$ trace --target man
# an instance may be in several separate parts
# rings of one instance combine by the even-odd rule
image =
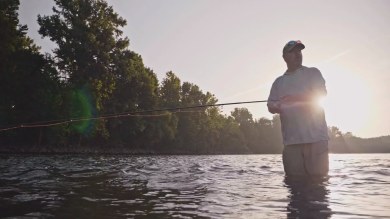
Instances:
[[[274,81],[270,93],[267,104],[269,112],[273,114],[278,113],[280,116],[284,146],[283,155],[283,164],[286,175],[293,175],[320,176],[327,175],[329,167],[328,154],[328,134],[324,111],[322,107],[318,104],[318,99],[327,94],[325,82],[319,69],[302,66],[302,50],[306,47],[299,40],[287,42],[283,49],[283,58],[287,65],[287,69],[285,73]]]

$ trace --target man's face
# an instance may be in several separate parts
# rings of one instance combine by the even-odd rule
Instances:
[[[302,59],[303,61],[301,49],[302,48],[296,47],[290,51],[283,54],[283,57],[285,61],[288,65],[294,66],[298,66],[302,65]]]

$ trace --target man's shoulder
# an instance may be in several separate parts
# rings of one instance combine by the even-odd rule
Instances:
[[[284,74],[279,76],[275,79],[274,84],[275,84],[279,83],[285,75]]]
[[[320,70],[318,68],[314,67],[309,67],[303,66],[301,67],[305,70],[304,71],[312,73],[321,74]]]

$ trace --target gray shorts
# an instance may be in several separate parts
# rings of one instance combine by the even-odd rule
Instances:
[[[320,141],[314,143],[302,144],[288,145],[284,147],[283,154],[283,164],[286,175],[297,175],[324,176],[328,174],[329,167],[328,148],[328,141]]]

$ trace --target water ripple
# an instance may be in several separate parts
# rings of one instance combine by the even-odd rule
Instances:
[[[390,217],[390,192],[386,188],[390,183],[390,156],[386,154],[366,155],[337,155],[331,154],[331,167],[329,178],[300,180],[285,178],[280,155],[241,155],[207,156],[57,156],[0,156],[0,217],[12,217],[45,218],[51,217],[70,218],[115,218],[120,217],[181,218],[307,218],[347,218]]]

